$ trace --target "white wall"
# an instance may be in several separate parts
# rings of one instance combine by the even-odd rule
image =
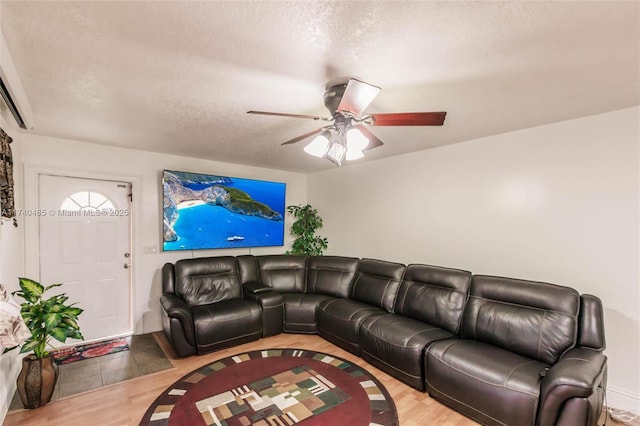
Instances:
[[[551,282],[576,288],[580,292],[598,295],[604,302],[609,364],[609,402],[616,407],[638,410],[640,399],[639,174],[640,108],[633,108],[534,128],[313,174],[308,176],[308,199],[319,211],[325,223],[320,233],[329,238],[329,254],[378,258],[405,263],[415,262],[462,268],[476,273],[499,275]]]
[[[24,276],[24,252],[23,248],[24,222],[22,217],[17,217],[19,225],[16,229],[10,221],[4,221],[0,228],[0,281],[5,287],[8,293],[18,289],[17,276]],[[0,424],[4,418],[16,388],[15,380],[22,366],[18,359],[18,350],[2,355],[3,346],[0,346]],[[21,133],[13,118],[6,108],[4,103],[0,101],[0,127],[12,137],[13,141],[11,145],[14,163],[15,203],[16,208],[22,207],[22,170],[20,162],[21,152]]]

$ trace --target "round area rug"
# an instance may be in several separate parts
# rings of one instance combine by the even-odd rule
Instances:
[[[362,425],[398,425],[397,413],[393,401],[382,384],[364,369],[345,360],[328,354],[298,349],[271,349],[244,353],[212,362],[186,375],[165,390],[152,404],[146,412],[139,425],[220,425],[224,426],[247,425],[320,425],[335,424],[355,426]]]

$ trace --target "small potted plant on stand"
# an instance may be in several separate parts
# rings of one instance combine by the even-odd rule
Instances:
[[[17,381],[18,392],[25,408],[36,408],[46,404],[50,401],[58,378],[58,368],[53,359],[53,355],[48,352],[47,348],[51,337],[63,343],[69,338],[84,339],[79,329],[77,318],[84,310],[65,303],[69,297],[63,293],[44,299],[43,293],[62,284],[55,284],[44,287],[39,283],[33,280],[25,278],[19,278],[20,290],[11,293],[24,299],[20,312],[25,324],[32,334],[21,346],[20,353],[34,351],[22,359],[22,369]],[[17,346],[6,350],[4,352],[17,348]]]
[[[296,237],[293,242],[291,250],[285,253],[289,254],[316,256],[320,256],[328,246],[328,242],[327,238],[316,235],[316,230],[323,226],[323,222],[317,210],[307,203],[305,206],[297,205],[293,205],[287,206],[287,212],[291,214],[296,218],[291,227],[291,234]]]

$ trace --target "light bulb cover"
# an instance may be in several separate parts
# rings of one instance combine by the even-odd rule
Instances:
[[[313,156],[320,157],[320,158],[324,157],[327,152],[329,148],[329,140],[323,133],[312,140],[304,149],[304,151]]]
[[[356,128],[350,128],[346,133],[347,146],[348,150],[364,151],[369,144],[369,139]]]
[[[362,150],[352,149],[347,149],[345,160],[346,159],[347,161],[351,161],[359,159],[364,157]]]
[[[326,158],[335,163],[336,165],[340,166],[344,160],[346,155],[347,150],[345,146],[339,143],[333,142],[329,148],[326,154]]]

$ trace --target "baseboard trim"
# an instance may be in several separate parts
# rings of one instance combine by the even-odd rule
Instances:
[[[638,414],[638,407],[640,407],[640,394],[635,394],[624,389],[618,388],[614,386],[607,386],[607,406],[610,407],[631,411]]]

